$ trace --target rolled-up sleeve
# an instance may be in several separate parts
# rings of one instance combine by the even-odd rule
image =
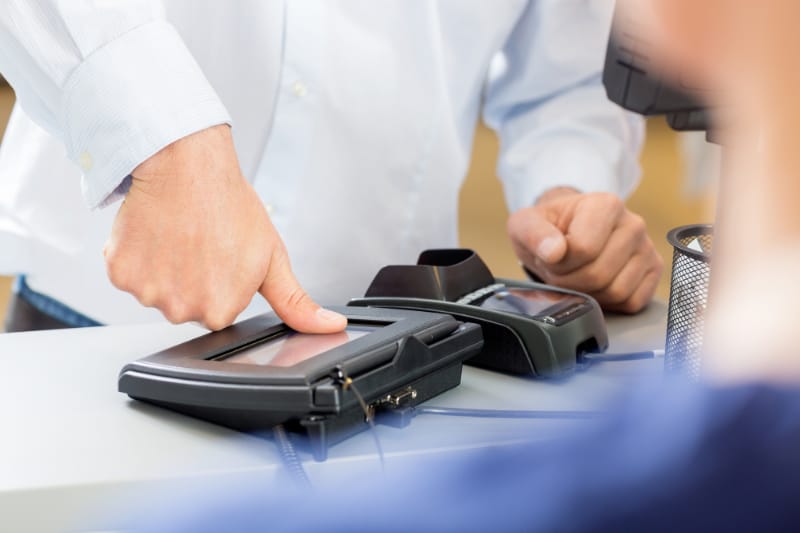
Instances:
[[[120,185],[136,166],[175,140],[211,126],[230,122],[229,114],[174,28],[164,19],[161,2],[141,0],[6,0],[0,4],[0,71],[12,85],[22,106],[37,122],[63,141],[68,155],[83,171],[82,187],[86,202],[94,208],[113,200]]]
[[[528,4],[501,53],[495,59],[487,84],[484,111],[484,121],[499,133],[501,150],[498,172],[503,182],[509,209],[513,211],[531,205],[546,189],[568,185],[584,192],[607,191],[626,196],[636,187],[639,175],[638,158],[643,136],[643,120],[623,110],[607,100],[602,84],[601,77],[613,6],[611,0],[539,0]]]

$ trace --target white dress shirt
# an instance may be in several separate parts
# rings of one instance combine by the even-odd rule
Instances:
[[[111,203],[121,195],[120,184],[139,163],[178,138],[215,124],[230,122],[244,174],[252,181],[288,248],[296,275],[310,294],[325,304],[341,304],[363,292],[380,265],[414,262],[421,249],[456,246],[458,193],[468,165],[474,129],[480,113],[501,138],[500,172],[511,211],[531,204],[546,189],[558,185],[628,194],[636,184],[642,123],[606,100],[600,79],[613,2],[609,0],[169,0],[10,0],[0,3],[0,70],[15,88],[19,100],[0,150],[0,273],[27,273],[29,285],[104,323],[149,321],[161,316],[109,285],[101,254],[116,208],[89,209]],[[258,297],[250,312],[266,306]]]

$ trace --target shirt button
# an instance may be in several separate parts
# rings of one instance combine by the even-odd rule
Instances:
[[[93,160],[91,156],[88,152],[82,152],[79,157],[78,161],[80,168],[86,172],[91,170],[93,166]]]
[[[303,97],[307,95],[308,89],[304,83],[300,81],[295,81],[292,86],[292,91],[296,97]]]
[[[266,211],[269,216],[272,216],[274,211],[274,208],[272,204],[267,204],[265,207]]]

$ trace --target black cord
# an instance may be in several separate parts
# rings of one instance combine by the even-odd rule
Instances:
[[[303,489],[311,489],[311,484],[309,478],[283,425],[279,424],[273,428],[273,434],[282,460],[298,488]]]
[[[347,374],[342,365],[337,365],[333,372],[332,377],[341,386],[343,391],[351,390],[359,403],[365,416],[366,422],[368,423],[378,454],[382,472],[385,473],[385,459],[383,450],[374,421],[374,412],[370,410],[361,394],[356,387],[352,379]]]
[[[431,406],[421,406],[414,408],[415,414],[426,414],[467,417],[492,418],[502,418],[506,419],[515,418],[538,419],[588,419],[595,418],[603,413],[596,411],[566,411],[510,410],[454,408]]]
[[[365,415],[366,420],[370,427],[370,431],[373,437],[375,443],[379,458],[382,472],[385,473],[385,461],[383,449],[380,441],[374,421],[374,417],[372,413],[368,408],[364,399],[351,380],[349,383],[349,387],[356,397]]]

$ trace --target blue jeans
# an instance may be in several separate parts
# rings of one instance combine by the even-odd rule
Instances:
[[[14,291],[14,298],[22,301],[25,308],[34,310],[42,315],[42,322],[48,322],[57,321],[61,327],[87,327],[103,325],[51,297],[33,290],[27,285],[25,276],[20,276],[15,280]],[[23,306],[14,306],[12,301],[10,313],[14,313],[15,309]],[[10,324],[14,322],[14,316],[9,316],[6,323]],[[35,326],[36,317],[34,316],[33,321]]]

